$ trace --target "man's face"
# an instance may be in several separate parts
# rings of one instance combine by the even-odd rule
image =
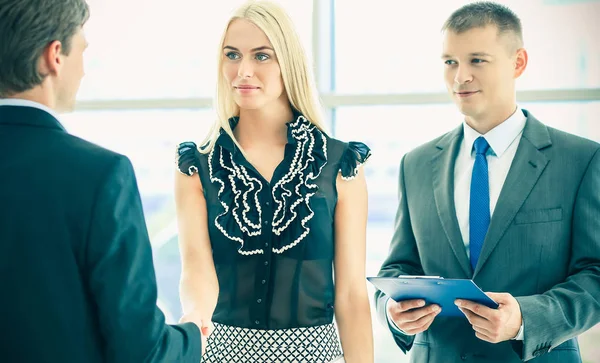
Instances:
[[[83,54],[88,45],[84,33],[81,27],[71,40],[71,48],[69,55],[61,54],[60,56],[63,62],[60,72],[57,74],[56,89],[56,110],[63,112],[72,111],[75,105],[76,96],[80,86],[81,81],[84,75],[84,65]]]
[[[472,29],[459,34],[447,29],[444,35],[442,59],[445,65],[444,75],[447,89],[462,114],[474,120],[479,120],[495,118],[497,114],[505,112],[507,108],[514,107],[515,101],[515,79],[524,71],[524,66],[519,66],[518,58],[523,49],[517,49],[516,42],[513,34],[498,34],[497,26],[489,25],[485,27]]]

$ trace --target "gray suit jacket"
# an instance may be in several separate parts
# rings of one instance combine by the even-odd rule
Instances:
[[[516,362],[536,357],[535,362],[571,363],[581,361],[576,337],[600,321],[600,144],[545,126],[526,111],[527,120],[522,139],[499,197],[475,272],[471,269],[456,217],[454,199],[454,164],[463,135],[462,125],[453,131],[406,154],[400,165],[399,190],[399,205],[390,253],[378,276],[419,275],[437,275],[449,278],[471,278],[485,291],[508,292],[517,298],[523,315],[524,341],[511,341],[493,344],[479,340],[466,319],[438,317],[427,331],[414,337],[393,333],[397,344],[405,352],[412,349],[412,362]],[[377,291],[376,298],[379,318],[387,325],[385,307],[386,296]]]

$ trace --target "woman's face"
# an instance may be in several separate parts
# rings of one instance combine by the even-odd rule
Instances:
[[[222,48],[222,71],[235,101],[241,109],[260,109],[283,98],[287,100],[280,67],[272,45],[264,32],[251,22],[243,19],[235,19],[228,27]]]

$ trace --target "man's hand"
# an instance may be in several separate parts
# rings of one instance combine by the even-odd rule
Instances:
[[[201,332],[201,344],[202,354],[204,356],[207,345],[207,339],[212,333],[214,329],[214,324],[208,319],[206,323],[197,313],[193,313],[186,314],[181,317],[179,323],[184,323],[191,322],[197,325]]]
[[[511,294],[505,293],[485,293],[500,305],[498,309],[492,309],[480,304],[470,301],[457,299],[455,303],[466,316],[475,331],[478,338],[491,343],[497,343],[509,340],[516,337],[520,329],[522,322],[522,317],[520,307],[517,301]]]
[[[388,315],[402,331],[409,335],[414,335],[427,330],[441,310],[441,308],[437,305],[431,305],[425,306],[425,301],[421,300],[406,300],[398,302],[391,299],[387,303],[387,309]]]

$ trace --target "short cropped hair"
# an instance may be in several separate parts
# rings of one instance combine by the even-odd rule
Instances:
[[[489,25],[494,25],[498,30],[498,35],[514,35],[516,42],[516,47],[520,49],[523,45],[523,36],[521,20],[512,10],[505,6],[494,2],[485,1],[481,2],[476,2],[468,4],[454,11],[445,22],[442,28],[442,32],[449,30],[458,34],[462,33],[475,28],[485,27]]]
[[[89,19],[89,9],[86,0],[0,0],[0,97],[4,97],[29,90],[42,83],[46,75],[40,74],[38,67],[39,59],[48,45],[54,41],[60,41],[62,45],[62,53],[67,55],[71,52],[72,39],[79,29]]]

